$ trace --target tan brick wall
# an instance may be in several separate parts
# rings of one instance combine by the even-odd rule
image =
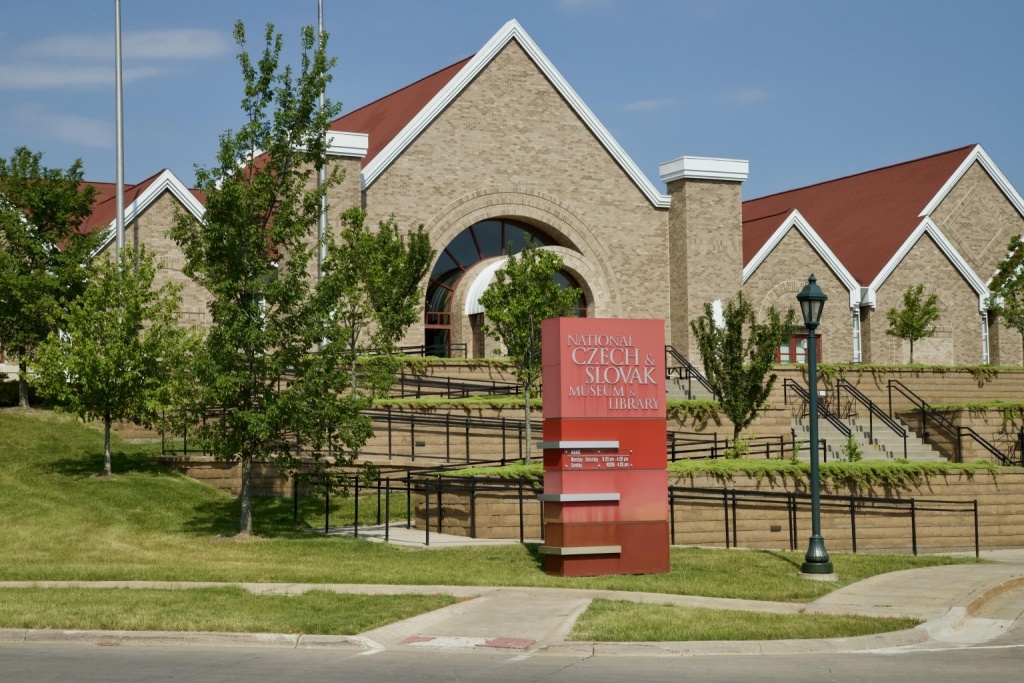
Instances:
[[[740,183],[723,181],[685,179],[670,183],[668,189],[672,203],[669,216],[670,229],[668,246],[671,274],[670,286],[671,300],[670,340],[682,354],[697,364],[701,358],[689,327],[689,321],[704,315],[704,304],[719,299],[725,301],[735,296],[742,284],[742,232]]]
[[[977,161],[971,167],[931,215],[932,219],[955,246],[957,250],[983,281],[991,277],[1000,260],[1006,255],[1006,249],[1012,236],[1024,233],[1024,221]]]
[[[848,289],[826,265],[799,231],[792,228],[772,252],[744,284],[743,290],[757,312],[759,320],[765,320],[769,306],[773,306],[783,314],[789,309],[795,310],[800,330],[804,331],[796,295],[807,283],[808,276],[814,273],[818,284],[829,298],[823,310],[819,333],[822,339],[822,352],[819,362],[848,363],[853,361],[853,328]]]
[[[872,314],[871,336],[863,338],[865,347],[870,346],[870,361],[874,363],[909,363],[909,343],[886,335],[888,310],[901,307],[903,294],[908,287],[925,284],[925,296],[934,293],[938,295],[941,318],[936,324],[936,332],[934,337],[917,341],[914,346],[914,359],[916,363],[933,364],[978,364],[982,362],[981,320],[979,312],[977,295],[928,235],[923,235],[878,291],[876,309]]]
[[[182,273],[185,260],[182,252],[168,233],[174,223],[175,210],[185,210],[175,197],[167,190],[132,222],[126,226],[126,242],[137,249],[141,243],[150,252],[156,254],[157,260],[163,266],[154,277],[154,287],[158,288],[167,282],[182,284],[181,299],[181,323],[203,329],[209,324],[207,305],[211,298],[208,292]]]
[[[516,218],[545,230],[562,246],[577,250],[589,271],[578,274],[594,291],[605,316],[668,318],[667,210],[656,210],[515,42],[510,43],[492,62],[366,191],[365,204],[374,222],[392,212],[405,230],[424,222],[429,230],[434,247],[440,250],[463,230],[479,220],[498,217]],[[417,326],[409,332],[406,343],[422,343],[422,328]]]

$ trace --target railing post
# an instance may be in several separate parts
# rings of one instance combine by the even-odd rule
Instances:
[[[669,489],[670,524],[670,531],[671,545],[676,545],[676,525],[674,503],[675,505],[675,493],[674,488],[670,486]]]
[[[518,483],[519,505],[519,510],[520,544],[524,543],[525,539],[524,526],[524,504],[523,497],[524,493],[523,484],[523,478],[520,476]]]
[[[469,534],[470,538],[476,538],[476,524],[475,495],[476,481],[471,479],[470,486],[470,527]]]
[[[501,463],[503,467],[506,463],[506,419],[503,415],[501,419],[502,440],[502,454]]]
[[[411,493],[411,489],[412,481],[410,472],[406,471],[406,499],[407,521],[407,529],[411,529],[412,510]]]
[[[386,480],[385,493],[385,518],[384,522],[385,528],[385,542],[389,542],[390,512],[390,477]]]
[[[976,498],[973,502],[974,526],[975,546],[976,558],[980,558],[980,542],[979,525],[978,502]]]
[[[354,537],[358,539],[359,531],[359,476],[357,473],[354,480],[355,484],[354,515]]]
[[[377,479],[377,525],[381,525],[381,513],[382,515],[381,496],[382,491],[381,486],[381,480],[379,476]]]
[[[293,525],[298,525],[298,477],[293,475]]]
[[[425,516],[425,522],[424,526],[425,532],[425,546],[429,546],[430,530],[430,478],[425,478],[423,482],[424,490]]]
[[[446,462],[450,462],[450,413],[445,413],[445,431],[446,453]]]
[[[910,501],[911,505],[912,540],[912,549],[915,556],[918,554],[917,537],[916,512],[916,501],[912,497]]]
[[[416,454],[416,444],[415,417],[415,410],[410,413],[410,424],[411,446],[411,459],[414,463]]]
[[[853,554],[857,552],[856,519],[856,503],[855,496],[851,494],[850,499],[850,513],[851,527],[852,549]]]
[[[724,525],[726,549],[730,549],[729,520],[728,491],[723,487],[722,496],[724,519]]]

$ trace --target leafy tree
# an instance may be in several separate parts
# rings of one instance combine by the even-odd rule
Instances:
[[[734,425],[733,442],[739,444],[741,431],[749,426],[768,397],[778,376],[771,371],[779,345],[786,342],[792,337],[796,324],[796,313],[791,308],[783,318],[773,306],[768,309],[766,322],[758,323],[753,308],[742,293],[726,303],[723,311],[724,325],[719,325],[711,303],[705,303],[703,316],[690,323],[713,395]]]
[[[513,362],[517,379],[523,389],[526,432],[526,462],[531,460],[530,401],[533,387],[541,375],[541,322],[546,319],[568,316],[580,298],[580,290],[576,288],[562,288],[552,277],[563,268],[562,258],[552,251],[541,249],[531,240],[520,253],[509,257],[504,267],[495,274],[495,281],[479,299],[486,312],[485,333],[504,344],[508,356]]]
[[[303,28],[301,67],[298,74],[280,64],[282,37],[267,26],[263,54],[255,64],[245,50],[245,28],[240,22],[234,27],[244,84],[242,107],[247,119],[240,129],[222,134],[216,167],[197,170],[197,184],[207,195],[206,211],[200,221],[181,211],[171,233],[186,256],[185,273],[209,291],[211,326],[193,366],[198,388],[187,408],[194,417],[217,412],[199,431],[209,450],[220,459],[238,461],[242,469],[240,534],[252,534],[252,462],[266,460],[291,475],[306,467],[325,486],[345,485],[341,467],[352,462],[352,452],[372,434],[369,420],[359,412],[370,404],[369,393],[354,389],[352,349],[340,341],[352,338],[352,321],[336,314],[338,281],[346,264],[339,258],[326,258],[322,281],[314,283],[310,271],[317,244],[315,234],[323,196],[342,179],[335,168],[318,189],[313,175],[327,164],[326,133],[341,107],[329,101],[321,109],[317,99],[329,81],[334,60],[326,58],[326,35],[317,48],[313,28]]]
[[[935,331],[934,324],[941,316],[938,305],[938,296],[933,293],[924,299],[924,284],[908,287],[902,296],[903,302],[902,308],[893,308],[886,312],[889,325],[886,335],[910,341],[910,364],[914,363],[914,342],[921,339],[933,337]]]
[[[0,346],[17,357],[19,365],[19,406],[28,407],[28,367],[40,343],[54,330],[61,313],[84,289],[92,256],[100,241],[99,235],[82,233],[78,230],[92,211],[95,188],[82,182],[81,162],[77,161],[67,170],[51,169],[41,165],[42,155],[19,146],[9,160],[0,158]]]
[[[1005,324],[1022,335],[1022,353],[1024,353],[1024,247],[1024,237],[1016,235],[1011,240],[1008,246],[1008,255],[997,267],[996,273],[989,284],[992,295],[989,299],[988,305],[1003,319]]]
[[[409,326],[418,319],[423,291],[422,283],[435,253],[422,226],[403,237],[393,216],[380,222],[375,232],[365,226],[366,212],[354,207],[341,215],[341,229],[338,241],[328,246],[327,277],[322,285],[329,300],[334,302],[334,314],[348,333],[348,338],[336,340],[348,346],[353,365],[351,369],[352,381],[356,379],[355,358],[362,354],[373,354],[363,365],[368,378],[382,380],[388,387],[392,383],[394,366],[392,355]]]
[[[37,375],[33,380],[42,394],[52,396],[84,419],[101,419],[104,424],[104,475],[111,476],[110,431],[112,421],[131,421],[150,426],[155,421],[159,405],[166,405],[170,380],[184,363],[196,339],[194,333],[176,326],[179,318],[180,288],[169,283],[154,291],[153,282],[156,271],[153,255],[141,251],[137,256],[129,249],[122,252],[120,264],[108,259],[103,262],[81,296],[74,301],[60,320],[60,332],[52,332],[39,347],[35,367]]]

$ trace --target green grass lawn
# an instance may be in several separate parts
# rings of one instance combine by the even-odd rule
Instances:
[[[456,599],[447,595],[355,595],[313,591],[293,596],[256,596],[239,587],[175,590],[123,589],[67,589],[21,588],[0,590],[0,626],[9,628],[249,632],[353,635],[452,604]]]
[[[834,637],[838,634],[847,637],[909,629],[919,625],[919,620],[907,618],[873,618],[856,616],[788,614],[781,614],[685,607],[596,599],[577,622],[569,640],[633,642],[672,641],[747,640],[806,639]]]
[[[304,500],[303,525],[293,526],[291,499],[257,498],[254,515],[257,538],[233,539],[239,512],[236,498],[160,467],[153,459],[155,446],[114,442],[113,479],[95,478],[102,469],[102,435],[98,427],[84,425],[69,416],[43,411],[0,410],[0,434],[4,435],[4,454],[0,456],[0,519],[4,520],[3,550],[0,554],[0,580],[173,580],[549,586],[612,589],[800,602],[810,601],[838,587],[881,572],[964,561],[950,558],[872,555],[832,554],[832,560],[840,579],[838,585],[804,580],[796,577],[803,553],[672,549],[672,572],[663,575],[560,578],[545,575],[536,548],[519,545],[419,551],[312,533],[308,527],[322,525],[322,507],[314,500]],[[332,524],[341,524],[341,516],[332,516]],[[366,504],[360,515],[371,513]]]

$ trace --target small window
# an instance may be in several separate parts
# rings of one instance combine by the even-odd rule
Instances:
[[[807,362],[808,337],[805,333],[801,335],[796,335],[787,342],[782,343],[776,353],[776,362],[780,364],[802,364]],[[822,362],[821,343],[821,335],[816,335],[816,358],[818,362]]]

